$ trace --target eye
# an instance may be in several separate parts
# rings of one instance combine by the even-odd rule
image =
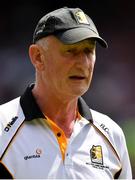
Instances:
[[[73,53],[75,50],[73,47],[72,49],[68,49],[67,52]]]
[[[68,49],[66,52],[68,53],[72,53],[74,51],[72,49]]]
[[[84,51],[86,54],[94,54],[94,49],[90,48],[85,48]]]
[[[70,49],[67,49],[66,53],[71,55],[75,55],[77,52],[78,51],[74,48]]]
[[[89,48],[85,48],[84,51],[86,53],[91,53],[93,51]]]

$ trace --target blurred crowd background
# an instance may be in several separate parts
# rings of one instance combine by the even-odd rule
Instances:
[[[133,171],[133,176],[135,179],[135,129],[134,131],[135,123],[135,53],[135,45],[134,47],[135,39],[135,5],[134,1],[118,0],[91,0],[87,1],[77,0],[48,0],[42,1],[38,0],[28,1],[11,1],[5,1],[0,6],[0,105],[22,94],[27,86],[34,81],[34,69],[29,60],[28,52],[28,48],[32,41],[33,32],[38,21],[42,16],[50,11],[64,6],[73,7],[80,7],[92,18],[98,29],[101,36],[108,42],[109,48],[107,49],[103,49],[97,45],[97,59],[92,84],[88,92],[84,96],[85,100],[91,108],[108,115],[123,128],[126,138]]]

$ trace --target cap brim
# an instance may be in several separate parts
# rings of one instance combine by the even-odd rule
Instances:
[[[65,44],[73,44],[89,38],[93,38],[98,42],[99,42],[100,45],[106,48],[108,47],[107,42],[103,39],[97,34],[95,32],[88,28],[78,27],[80,28],[69,29],[65,31],[57,32],[55,35],[57,38]]]

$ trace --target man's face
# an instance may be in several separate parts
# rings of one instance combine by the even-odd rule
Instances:
[[[47,49],[43,47],[44,69],[42,72],[42,77],[45,88],[49,91],[62,97],[77,97],[82,95],[88,90],[92,77],[95,61],[95,50],[96,44],[95,46],[95,41],[91,40],[85,40],[75,44],[69,45],[65,45],[56,38],[53,36],[49,36],[47,40],[48,44],[47,45]]]

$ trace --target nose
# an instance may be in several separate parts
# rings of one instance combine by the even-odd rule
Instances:
[[[88,54],[84,52],[80,52],[77,57],[77,63],[80,64],[80,65],[85,67],[88,68],[92,65],[94,58],[94,56],[88,55]]]

